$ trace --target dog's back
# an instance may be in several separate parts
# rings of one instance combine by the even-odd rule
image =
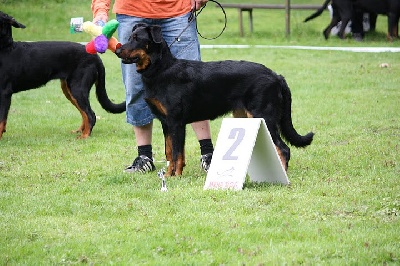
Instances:
[[[96,77],[97,67],[102,64],[100,58],[96,55],[87,54],[84,45],[70,42],[16,42],[11,50],[7,49],[0,52],[0,76],[7,79],[12,83],[13,93],[39,87],[45,85],[49,80],[73,78],[73,76],[84,75],[78,72],[83,70],[92,72],[94,77]]]

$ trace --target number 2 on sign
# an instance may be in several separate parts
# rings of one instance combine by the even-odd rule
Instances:
[[[235,140],[231,146],[225,154],[222,159],[225,160],[237,160],[238,158],[238,156],[234,156],[233,153],[242,141],[244,137],[245,133],[245,129],[243,128],[232,128],[228,137],[230,139],[235,139]]]

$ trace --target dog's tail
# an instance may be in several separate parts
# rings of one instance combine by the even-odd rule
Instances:
[[[105,70],[104,66],[101,61],[100,59],[97,65],[97,68],[98,76],[96,84],[96,95],[99,102],[102,107],[102,108],[111,113],[117,114],[126,111],[126,103],[125,101],[121,103],[117,104],[113,103],[109,98],[106,90],[105,83]]]
[[[304,22],[308,22],[308,21],[313,19],[321,15],[323,12],[327,7],[331,0],[325,0],[325,1],[322,6],[321,8],[320,8],[314,13],[305,19]]]
[[[291,110],[292,101],[291,97],[291,93],[289,88],[284,78],[285,77],[280,76],[281,85],[282,89],[282,96],[283,100],[282,113],[280,123],[280,127],[281,133],[286,140],[291,144],[297,147],[304,147],[310,145],[313,139],[314,133],[310,132],[304,136],[299,135],[294,128],[292,123]]]

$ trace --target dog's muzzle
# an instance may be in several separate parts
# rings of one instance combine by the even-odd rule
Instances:
[[[125,52],[127,51],[125,50],[120,47],[115,50],[115,54],[120,58],[121,58],[121,62],[124,64],[134,64],[138,62],[139,61],[139,57],[136,56],[132,57],[128,57],[129,53]]]
[[[138,62],[139,60],[139,58],[137,57],[133,57],[135,58],[121,58],[122,60],[120,61],[124,64],[134,64]]]

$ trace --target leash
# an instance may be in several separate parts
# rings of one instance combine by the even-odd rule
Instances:
[[[191,23],[196,22],[196,30],[200,37],[207,40],[212,40],[216,39],[221,36],[224,31],[225,31],[227,24],[227,16],[225,11],[221,4],[218,1],[214,0],[210,0],[207,2],[213,2],[217,4],[219,6],[222,11],[224,15],[224,26],[220,33],[216,36],[211,38],[204,37],[199,31],[197,25],[197,18],[203,10],[206,7],[207,3],[203,6],[201,8],[198,12],[193,8],[190,15],[188,19],[188,24],[174,40],[169,46],[169,48],[176,42],[180,40],[180,38],[184,32],[188,29],[191,24]]]
[[[209,2],[213,2],[218,5],[222,12],[223,12],[224,16],[224,26],[220,33],[214,37],[209,38],[205,37],[198,31],[197,25],[197,18],[196,20],[196,26],[197,32],[201,38],[208,40],[213,40],[218,38],[222,35],[226,28],[227,24],[227,16],[225,11],[221,4],[218,1],[214,0],[209,0]],[[196,19],[197,17],[202,11],[206,6],[205,4],[197,13],[196,16]]]

